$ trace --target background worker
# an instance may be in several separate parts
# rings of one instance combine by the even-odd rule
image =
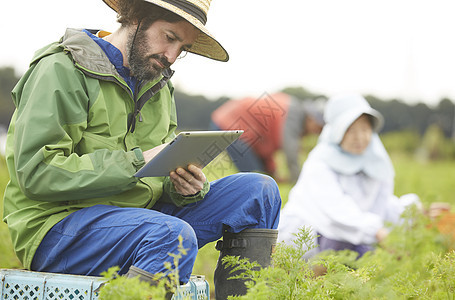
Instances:
[[[322,115],[323,105],[321,101],[301,100],[284,93],[276,93],[274,94],[265,94],[259,98],[253,98],[233,99],[223,104],[212,113],[211,117],[212,121],[211,128],[224,130],[235,129],[242,129],[246,132],[234,143],[227,150],[238,170],[244,172],[258,171],[267,174],[281,181],[277,174],[277,168],[274,156],[278,150],[283,150],[286,158],[286,162],[289,173],[289,181],[295,182],[299,176],[301,165],[298,158],[299,156],[302,137],[311,134],[319,134],[323,125],[323,119]]]
[[[259,240],[275,244],[281,201],[277,185],[270,177],[256,174],[237,174],[209,183],[201,169],[193,165],[173,171],[166,177],[135,178],[134,174],[147,162],[158,147],[174,138],[177,125],[173,88],[169,80],[173,73],[170,67],[182,52],[187,51],[221,61],[228,61],[228,54],[205,27],[210,0],[104,0],[117,14],[121,27],[111,34],[100,30],[68,29],[60,40],[37,51],[28,70],[15,87],[12,94],[16,108],[8,131],[6,157],[10,178],[4,197],[4,220],[8,226],[15,251],[25,268],[38,271],[90,275],[97,275],[113,266],[120,266],[119,273],[153,282],[153,274],[167,271],[164,262],[173,262],[168,253],[178,253],[180,235],[187,252],[179,262],[180,280],[184,283],[189,280],[198,249],[224,235],[225,245],[238,238],[249,240],[251,232]],[[227,274],[220,271],[215,274],[215,293],[222,295],[242,291],[243,283],[239,282],[229,287],[225,285]],[[258,247],[251,243],[239,253],[269,264],[271,248]],[[226,252],[222,246],[220,260]]]
[[[326,122],[316,146],[310,153],[304,164],[298,181],[289,194],[289,199],[281,213],[282,221],[279,225],[279,240],[291,244],[295,234],[304,226],[311,227],[316,249],[311,251],[307,256],[326,250],[342,250],[347,249],[355,251],[361,256],[368,251],[373,250],[375,245],[385,239],[390,229],[387,225],[400,223],[400,216],[405,208],[413,204],[421,206],[419,198],[416,194],[405,194],[400,197],[394,196],[394,168],[389,156],[380,139],[378,133],[383,125],[383,116],[370,106],[361,95],[340,95],[329,99],[325,108],[324,118]]]

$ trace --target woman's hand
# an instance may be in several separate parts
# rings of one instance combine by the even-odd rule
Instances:
[[[389,232],[386,228],[382,228],[378,230],[376,234],[376,238],[378,242],[379,243],[380,243],[388,236]]]
[[[176,171],[171,172],[170,175],[171,182],[174,184],[176,191],[180,194],[184,196],[190,196],[196,194],[202,190],[205,182],[207,180],[205,175],[202,171],[202,169],[194,165],[189,165],[187,170],[181,168],[177,168]]]

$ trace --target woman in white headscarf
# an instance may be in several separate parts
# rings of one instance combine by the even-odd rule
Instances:
[[[289,243],[294,239],[294,234],[303,226],[311,226],[318,248],[311,253],[330,249],[337,250],[350,249],[362,255],[367,251],[372,250],[375,243],[379,242],[387,236],[388,231],[385,227],[386,222],[397,223],[401,214],[408,205],[420,202],[416,194],[409,194],[399,198],[394,195],[394,170],[390,159],[377,133],[383,125],[383,117],[379,112],[371,108],[367,101],[360,95],[347,95],[330,98],[324,110],[325,125],[316,146],[309,155],[304,165],[298,181],[289,194],[289,199],[281,213],[279,228],[279,240]]]

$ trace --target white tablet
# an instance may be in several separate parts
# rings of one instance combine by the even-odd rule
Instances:
[[[222,152],[244,132],[243,130],[230,130],[226,131],[197,131],[181,132],[152,159],[135,174],[136,177],[146,177],[169,176],[170,172],[176,170],[179,166],[186,169],[189,164],[193,164],[203,168]]]

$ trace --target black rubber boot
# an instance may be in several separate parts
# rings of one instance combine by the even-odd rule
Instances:
[[[244,280],[238,279],[227,279],[241,272],[230,273],[231,267],[225,268],[221,261],[224,256],[240,256],[240,258],[248,258],[251,262],[256,261],[264,268],[270,266],[271,262],[271,255],[276,245],[278,230],[272,229],[246,229],[239,233],[233,233],[225,232],[223,236],[223,240],[219,240],[216,245],[216,249],[220,251],[220,254],[214,275],[215,295],[217,300],[224,300],[231,295],[245,295],[247,290],[244,284]]]
[[[128,278],[133,278],[139,276],[139,280],[144,282],[148,282],[149,284],[153,286],[157,284],[156,280],[154,280],[154,274],[150,273],[139,268],[131,265],[128,271],[124,276]],[[165,299],[172,299],[173,293],[169,291],[167,293],[166,291]]]

